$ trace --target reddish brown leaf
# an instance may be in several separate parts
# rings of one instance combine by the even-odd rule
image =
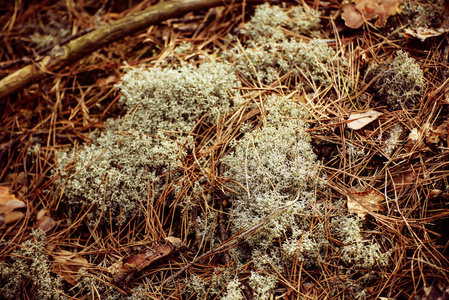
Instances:
[[[132,255],[126,258],[122,261],[116,263],[107,270],[112,274],[114,283],[118,283],[122,282],[127,284],[137,272],[139,272],[152,263],[174,252],[175,250],[174,246],[170,244],[164,245],[158,245],[152,248],[141,251],[138,255]]]
[[[389,190],[393,191],[396,190],[396,192],[401,192],[406,188],[410,186],[415,180],[416,176],[415,172],[411,171],[408,171],[395,176],[393,176],[391,184],[389,186]]]
[[[44,231],[46,232],[52,228],[56,225],[56,222],[48,215],[47,210],[43,209],[41,209],[37,214],[37,220],[36,224],[38,228],[40,228]]]
[[[2,186],[0,186],[0,213],[7,213],[12,211],[17,208],[21,208],[26,206],[24,202],[16,198],[14,194],[10,194],[9,189],[9,188]]]
[[[360,218],[365,219],[367,213],[381,210],[380,204],[384,199],[384,195],[374,189],[370,189],[365,191],[358,191],[352,190],[348,191],[347,196],[347,203],[349,212],[358,214]]]
[[[354,3],[348,3],[341,6],[342,13],[342,17],[345,21],[346,25],[351,28],[358,28],[362,26],[364,22],[376,18],[378,18],[374,25],[380,27],[384,27],[389,16],[396,14],[400,11],[399,5],[401,0],[355,0]]]
[[[2,216],[4,225],[7,226],[12,224],[15,223],[20,220],[24,217],[24,213],[23,213],[19,211],[13,211],[6,213]]]
[[[52,267],[52,272],[60,276],[70,284],[74,286],[77,282],[77,278],[79,269],[83,267],[87,267],[91,266],[86,259],[71,252],[63,250],[55,255],[55,261]]]

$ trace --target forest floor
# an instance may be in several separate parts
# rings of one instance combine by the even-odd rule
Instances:
[[[0,264],[0,298],[11,299],[412,299],[435,299],[449,295],[449,1],[388,1],[360,0],[348,5],[338,0],[321,1],[311,0],[270,3],[281,8],[270,12],[262,27],[250,29],[257,4],[236,2],[207,9],[195,10],[181,17],[152,25],[85,55],[64,66],[50,70],[43,67],[44,57],[83,35],[155,5],[157,1],[16,1],[0,6],[0,79],[30,65],[39,68],[45,75],[0,98]],[[129,147],[130,152],[177,156],[157,165],[155,156],[134,164],[115,156],[114,167],[103,173],[95,173],[98,156],[76,158],[95,148],[106,154],[112,148],[129,149],[119,143],[136,132],[114,129],[111,119],[124,120],[139,113],[121,100],[132,82],[120,85],[121,77],[135,66],[175,70],[179,73],[147,73],[170,77],[153,79],[169,86],[160,95],[172,92],[184,65],[198,66],[207,62],[231,66],[237,85],[231,84],[228,95],[236,105],[220,104],[219,109],[204,107],[205,115],[189,115],[191,106],[178,116],[197,122],[189,129],[168,129],[160,135],[144,133],[156,147],[150,151]],[[142,199],[126,205],[113,200],[130,184],[125,177],[118,185],[106,187],[105,181],[115,184],[114,173],[141,166],[144,184]],[[267,138],[267,144],[277,149],[289,141],[301,148],[264,161],[265,148],[253,133],[283,128],[287,133],[290,126],[297,126],[296,137],[279,137],[278,143]],[[251,208],[262,196],[250,188],[258,170],[268,175],[257,185],[266,185],[273,198]],[[279,124],[272,120],[281,109],[271,102],[274,96],[289,102]],[[304,171],[302,164],[313,165],[309,175],[322,183],[289,177]],[[106,147],[98,132],[114,133],[121,138]],[[291,173],[270,169],[282,155]],[[192,68],[182,81],[204,84]],[[175,145],[171,155],[161,152],[165,142]],[[71,162],[60,158],[62,153],[75,153]],[[238,218],[248,213],[257,214],[246,222]],[[146,82],[138,82],[135,89],[146,90]],[[295,7],[302,7],[299,14],[305,18],[295,18]],[[221,81],[221,73],[205,81]],[[292,115],[298,106],[303,117]],[[282,34],[283,42],[270,35]],[[288,242],[292,244],[293,253],[286,250]],[[89,177],[78,178],[86,169]],[[297,47],[294,53],[289,53],[287,47]],[[242,148],[241,141],[252,141]],[[93,183],[99,176],[101,184]]]

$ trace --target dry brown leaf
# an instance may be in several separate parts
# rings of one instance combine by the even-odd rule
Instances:
[[[433,133],[439,136],[439,137],[446,145],[444,146],[449,146],[449,119],[447,120],[446,120],[440,125],[432,130]]]
[[[429,194],[429,198],[431,199],[438,198],[443,192],[442,190],[438,189],[433,189]]]
[[[356,9],[355,5],[347,3],[348,4],[344,4],[341,6],[342,14],[342,18],[344,19],[346,26],[350,27],[351,28],[360,28],[364,23],[364,19],[360,12]]]
[[[114,75],[110,75],[110,76],[97,79],[96,84],[97,86],[102,87],[109,86],[116,82],[117,81],[117,77]]]
[[[139,254],[129,256],[122,261],[117,262],[108,268],[109,273],[111,274],[115,283],[128,283],[136,273],[140,271],[148,266],[152,263],[178,250],[174,246],[170,244],[165,245],[157,245],[152,248],[141,251]]]
[[[355,213],[362,219],[366,219],[366,214],[372,212],[380,210],[380,202],[384,201],[384,196],[379,192],[373,189],[363,191],[359,191],[351,190],[347,192],[347,200],[348,200],[347,204],[349,212]]]
[[[182,245],[182,240],[179,238],[174,237],[172,236],[168,236],[170,237],[166,237],[165,240],[169,242],[170,244],[176,248],[180,248]]]
[[[41,209],[37,214],[37,220],[36,224],[38,228],[40,228],[44,231],[46,232],[52,228],[56,225],[56,223],[48,214],[48,213],[46,209]]]
[[[412,171],[408,171],[403,173],[396,175],[392,177],[392,181],[388,187],[390,191],[396,191],[396,193],[402,193],[404,189],[408,188],[415,181],[416,177],[416,173]]]
[[[400,11],[400,0],[355,0],[354,3],[347,3],[341,6],[342,13],[342,17],[345,21],[346,26],[353,28],[358,28],[362,26],[364,22],[376,18],[378,18],[375,24],[378,27],[384,27],[389,16],[394,15]]]
[[[363,127],[377,119],[383,113],[372,110],[368,111],[364,113],[356,114],[351,115],[348,120],[348,126],[350,129],[357,130],[363,128]]]
[[[20,220],[24,217],[24,213],[23,213],[19,211],[10,211],[12,212],[5,213],[3,216],[3,221],[5,225],[6,226],[15,223]]]
[[[21,208],[26,206],[24,202],[16,198],[14,194],[10,194],[9,190],[10,189],[4,186],[0,186],[0,213],[7,213],[17,208]]]
[[[407,152],[409,153],[414,149],[421,149],[426,146],[425,145],[423,141],[422,131],[421,130],[417,128],[413,128],[410,132],[406,143],[404,147]]]
[[[55,255],[55,261],[52,267],[52,272],[59,275],[71,285],[75,285],[77,282],[76,277],[77,279],[79,269],[83,267],[87,267],[91,266],[86,259],[71,252],[63,250]]]
[[[439,36],[445,33],[449,32],[449,28],[433,28],[417,27],[419,28],[411,29],[404,29],[404,33],[403,33],[406,38],[417,38],[423,42],[427,38]]]

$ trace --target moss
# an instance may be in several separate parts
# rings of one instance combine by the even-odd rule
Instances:
[[[248,46],[242,51],[235,50],[235,56],[237,63],[237,68],[244,77],[252,81],[259,82],[263,84],[270,84],[289,72],[294,76],[301,78],[304,85],[315,88],[320,86],[329,84],[330,75],[329,71],[336,62],[335,52],[322,40],[316,39],[309,42],[304,42],[291,39],[275,43],[271,42],[263,46],[257,42],[253,45]]]
[[[33,291],[35,298],[44,300],[65,299],[61,294],[61,279],[51,275],[48,255],[45,252],[44,245],[45,233],[40,229],[33,229],[31,235],[31,239],[23,242],[18,250],[14,251],[9,263],[4,262],[0,263],[0,294],[3,299],[20,299],[27,292]]]
[[[404,129],[399,125],[397,124],[393,126],[393,127],[390,131],[388,139],[385,141],[385,145],[384,152],[387,157],[390,157],[398,146],[401,141],[400,139],[404,132]]]
[[[302,79],[302,85],[309,89],[330,84],[329,70],[335,65],[337,60],[336,53],[322,40],[314,38],[309,42],[305,42],[299,39],[300,34],[318,37],[319,13],[305,6],[292,8],[288,11],[278,6],[271,6],[267,3],[257,7],[255,14],[242,30],[243,47],[236,47],[226,55],[235,59],[238,71],[248,80],[256,83],[268,85],[290,72],[294,76]],[[345,65],[345,60],[341,60],[341,64]]]
[[[219,267],[215,269],[211,277],[207,280],[204,279],[196,275],[192,275],[187,282],[185,289],[186,293],[193,295],[196,295],[196,299],[216,299],[217,296],[220,299],[244,299],[241,285],[235,275],[236,269],[232,267],[224,268]]]
[[[404,19],[403,23],[410,23],[409,28],[417,28],[421,27],[430,28],[438,28],[444,20],[444,7],[443,0],[432,0],[425,2],[427,3],[422,2],[406,0],[402,0],[401,7],[401,12],[400,17]]]
[[[352,268],[360,268],[373,269],[388,266],[390,254],[389,252],[383,252],[378,243],[370,243],[362,234],[362,227],[363,227],[359,218],[346,216],[341,216],[343,217],[337,218],[333,221],[337,235],[341,242],[345,244],[341,249],[342,256],[341,260]]]
[[[413,58],[410,58],[406,52],[399,50],[393,60],[382,64],[373,64],[368,68],[366,76],[366,81],[370,81],[374,79],[373,88],[380,102],[385,102],[394,109],[406,105],[414,106],[416,104],[417,96],[421,95],[424,89],[424,80],[423,71]]]
[[[285,39],[286,35],[285,30],[289,31],[296,34],[307,34],[314,33],[319,29],[320,13],[305,6],[304,7],[298,6],[294,7],[288,11],[278,6],[265,3],[256,7],[255,13],[250,20],[241,31],[251,39],[255,41],[259,40],[261,43],[272,42]]]
[[[251,275],[248,281],[251,288],[254,292],[256,299],[265,300],[272,299],[272,295],[273,291],[276,287],[278,282],[276,277],[272,275],[263,275],[257,272],[251,272]]]
[[[222,298],[220,299],[225,300],[241,300],[246,299],[243,293],[242,288],[242,284],[237,280],[239,279],[235,278],[233,280],[229,282],[226,286],[226,290]]]
[[[64,201],[77,211],[83,208],[92,208],[88,216],[92,224],[105,221],[116,225],[125,223],[134,215],[141,215],[142,205],[149,197],[158,197],[166,180],[160,178],[170,173],[171,180],[176,180],[177,174],[173,171],[181,164],[180,159],[191,148],[192,138],[186,134],[191,131],[199,119],[206,114],[205,123],[213,124],[216,120],[216,116],[232,107],[231,88],[239,84],[231,67],[225,64],[215,63],[205,63],[198,67],[188,66],[160,69],[130,68],[118,85],[123,95],[120,101],[127,113],[122,119],[111,119],[106,122],[105,130],[92,134],[92,143],[70,153],[61,152],[56,155],[60,177],[56,182],[60,191],[64,191]]]

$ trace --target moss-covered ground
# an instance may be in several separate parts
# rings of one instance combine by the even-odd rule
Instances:
[[[207,10],[197,10],[138,31],[27,84],[24,88],[0,99],[0,299],[438,299],[430,295],[449,295],[449,227],[449,1],[357,1],[349,2],[308,0],[270,3],[229,3]],[[155,5],[157,1],[29,1],[12,1],[0,7],[0,79],[31,63],[41,67],[42,58],[80,35]]]

